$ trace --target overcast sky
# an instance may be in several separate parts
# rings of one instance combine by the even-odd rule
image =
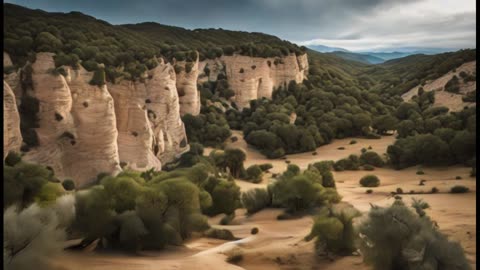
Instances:
[[[79,11],[114,24],[134,23],[151,21],[188,28],[220,28],[272,34],[302,45],[310,45],[319,44],[343,48],[355,51],[372,50],[391,50],[402,47],[450,48],[455,49],[476,47],[476,4],[474,0],[295,0],[238,0],[234,1],[220,0],[77,0],[6,0],[5,2],[13,3],[28,7],[60,12]]]

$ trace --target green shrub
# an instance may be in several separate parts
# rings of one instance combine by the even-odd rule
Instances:
[[[240,188],[236,185],[234,181],[231,181],[219,178],[209,177],[204,189],[211,194],[212,200],[212,206],[204,212],[210,215],[215,215],[220,213],[231,214],[240,206]]]
[[[367,188],[366,193],[369,194],[373,193],[373,190],[372,189],[368,189]]]
[[[358,157],[358,156],[352,154],[347,158],[341,159],[334,163],[333,168],[336,170],[334,171],[353,170],[358,170],[358,169],[360,165],[360,161]]]
[[[399,188],[396,189],[396,194],[403,194],[403,189]]]
[[[252,182],[254,183],[258,183],[261,182],[263,172],[259,165],[255,165],[257,164],[249,166],[246,171],[248,179]]]
[[[467,193],[469,190],[469,188],[461,185],[457,185],[453,187],[452,187],[450,191],[450,193]]]
[[[239,249],[234,249],[228,253],[226,260],[227,262],[233,264],[237,264],[241,261],[243,260],[243,252]]]
[[[90,82],[91,85],[102,86],[104,85],[106,81],[105,76],[105,71],[103,68],[99,68],[94,71],[94,74]]]
[[[380,155],[375,152],[371,151],[367,151],[367,152],[361,154],[360,159],[360,161],[361,163],[371,165],[377,167],[383,167],[385,163],[381,157]]]
[[[259,231],[260,230],[256,227],[255,227],[251,229],[251,233],[252,235],[256,235]]]
[[[259,166],[262,171],[265,172],[273,168],[273,165],[270,163],[263,163],[265,164],[260,164]]]
[[[15,153],[17,152],[10,151],[7,155],[4,162],[6,166],[7,165],[12,167],[14,166],[20,162],[21,162],[22,157],[20,153]]]
[[[271,205],[271,199],[269,194],[267,190],[259,188],[255,188],[242,193],[241,198],[242,203],[245,208],[247,209],[247,213],[252,214],[257,212]]]
[[[360,185],[364,187],[377,187],[380,185],[380,181],[377,176],[373,175],[366,175],[360,179]]]
[[[223,240],[227,240],[232,241],[230,240],[235,240],[235,238],[231,231],[230,231],[226,229],[221,229],[211,228],[204,232],[204,236],[210,238],[220,239]]]
[[[365,164],[364,166],[363,164],[363,169],[367,171],[371,171],[375,170],[375,167],[371,165],[367,164]]]
[[[424,175],[425,174],[423,170],[419,170],[415,173],[418,175]]]
[[[349,144],[352,144],[350,145],[355,144],[358,142],[355,140],[351,140]]]
[[[228,215],[224,215],[224,216],[220,221],[220,225],[227,225],[231,223],[235,217],[235,214],[233,213]]]
[[[356,217],[360,216],[360,212],[352,207],[347,207],[340,209],[335,208],[329,211],[325,211],[314,218],[314,222],[310,234],[304,238],[307,242],[314,238],[317,238],[315,245],[317,254],[324,251],[331,252],[342,255],[348,255],[356,250],[354,240],[355,242],[355,235],[352,220]]]
[[[460,176],[456,176],[455,179],[458,180],[462,179],[462,177]]]
[[[71,179],[65,179],[62,183],[63,188],[68,191],[75,190],[75,182]]]
[[[396,200],[391,206],[385,208],[376,206],[372,206],[367,217],[358,227],[359,237],[357,243],[365,262],[370,265],[376,270],[385,269],[437,269],[440,265],[446,269],[469,269],[470,267],[461,246],[457,243],[449,241],[446,236],[438,231],[431,220],[426,216],[420,216],[414,213],[400,200]],[[418,261],[419,256],[424,258]]]
[[[432,193],[438,193],[439,191],[439,189],[435,187],[432,187],[431,192]]]

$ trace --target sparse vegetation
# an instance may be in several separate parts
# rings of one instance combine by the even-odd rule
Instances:
[[[450,241],[443,234],[438,231],[429,217],[425,215],[415,214],[407,208],[401,200],[397,200],[389,207],[384,208],[373,205],[368,214],[368,218],[359,226],[359,233],[358,244],[365,262],[373,266],[373,269],[416,269],[417,267],[438,269],[437,267],[441,265],[446,269],[470,269],[470,268],[462,248],[458,243]],[[425,206],[424,202],[417,202],[416,207],[422,212]],[[422,256],[423,260],[417,261],[418,256]]]
[[[374,175],[366,175],[360,179],[360,185],[363,187],[377,187],[380,185],[380,181],[378,177]]]
[[[469,188],[461,185],[456,185],[451,188],[450,193],[467,193],[469,190]]]

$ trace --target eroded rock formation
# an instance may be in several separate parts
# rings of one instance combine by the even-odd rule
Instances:
[[[3,128],[4,132],[4,151],[3,158],[5,159],[9,151],[19,152],[21,146],[22,140],[20,129],[20,120],[15,99],[13,92],[8,84],[4,81],[4,93],[3,100],[4,124]]]
[[[298,56],[292,54],[288,56],[279,58],[266,58],[242,56],[241,55],[225,56],[215,60],[207,60],[202,62],[199,66],[200,73],[199,78],[199,82],[210,80],[216,80],[219,74],[225,74],[227,78],[230,88],[236,93],[232,99],[240,109],[248,106],[250,100],[264,97],[271,98],[273,89],[282,86],[287,86],[290,81],[294,81],[300,83],[305,79],[308,73],[308,60],[306,54]]]
[[[92,74],[80,67],[77,71],[66,67],[67,76],[51,72],[55,67],[52,53],[38,53],[35,61],[32,65],[32,87],[27,93],[39,101],[38,126],[35,130],[38,140],[38,146],[34,146],[25,156],[25,160],[42,164],[52,167],[56,175],[61,179],[70,178],[74,180],[77,186],[81,187],[94,181],[99,173],[103,172],[116,175],[120,170],[117,143],[117,137],[116,120],[114,111],[113,100],[105,86],[101,87],[93,86],[89,84]]]
[[[197,88],[197,80],[199,73],[199,68],[198,53],[196,60],[193,62],[180,61],[175,63],[175,67],[180,71],[176,73],[176,87],[178,92],[180,107],[180,111],[181,115],[187,114],[198,115],[200,112],[200,94]]]

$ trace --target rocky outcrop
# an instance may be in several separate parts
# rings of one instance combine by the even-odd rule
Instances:
[[[4,79],[4,91],[3,103],[4,123],[3,127],[4,131],[4,153],[3,158],[5,159],[9,151],[19,152],[21,146],[22,140],[20,129],[20,119],[15,99],[13,92]]]
[[[166,162],[171,161],[189,149],[184,125],[180,117],[180,108],[178,94],[176,87],[176,77],[174,69],[171,64],[160,61],[159,65],[149,72],[149,78],[145,84],[147,98],[151,100],[146,105],[149,120],[150,120],[153,132],[157,140],[158,152],[154,150],[162,162]]]
[[[8,74],[4,73],[4,80],[9,86],[15,96],[17,105],[18,106],[20,105],[21,101],[22,92],[20,82],[20,72],[21,71],[18,70],[10,72]],[[11,68],[13,64],[12,63],[11,59],[8,53],[4,52],[3,57],[4,55],[4,60],[3,65],[5,71],[7,68]]]
[[[200,112],[200,94],[197,88],[197,80],[199,73],[199,69],[198,52],[197,57],[194,62],[179,61],[175,63],[176,75],[176,88],[177,88],[180,106],[180,111],[181,115],[187,114],[198,115]]]
[[[298,56],[292,54],[288,56],[279,58],[266,58],[242,56],[241,55],[225,56],[215,60],[208,60],[199,65],[199,68],[202,72],[199,77],[199,82],[209,80],[216,80],[219,74],[225,74],[227,78],[230,88],[236,93],[232,99],[240,109],[248,106],[250,100],[264,97],[271,98],[273,89],[282,86],[287,86],[290,81],[294,81],[300,83],[305,79],[308,73],[308,60],[306,54]]]
[[[39,101],[38,126],[35,130],[38,138],[38,145],[25,154],[24,160],[40,163],[52,167],[59,179],[72,178],[76,183],[77,187],[81,187],[94,181],[100,172],[115,174],[120,171],[117,143],[117,137],[116,120],[114,111],[113,100],[106,87],[93,86],[88,83],[93,75],[80,67],[77,71],[66,67],[67,76],[51,72],[55,67],[52,53],[38,53],[35,61],[32,65],[32,90],[27,92]]]
[[[108,88],[115,101],[115,109],[117,117],[118,141],[120,161],[126,163],[129,167],[141,170],[153,168],[161,169],[161,162],[170,162],[189,149],[185,132],[185,128],[180,116],[179,98],[177,93],[175,72],[170,64],[165,64],[160,58],[160,64],[148,74],[149,79],[141,82],[122,81],[116,84],[109,84]]]

